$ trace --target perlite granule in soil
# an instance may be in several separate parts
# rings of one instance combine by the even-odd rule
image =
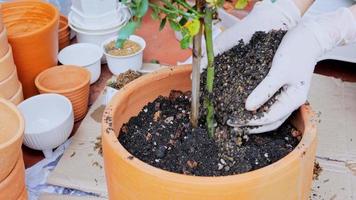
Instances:
[[[226,121],[232,113],[242,118],[247,119],[251,118],[252,114],[244,110],[244,102],[248,95],[268,73],[273,56],[285,33],[281,31],[273,31],[269,33],[256,32],[248,45],[241,43],[223,54],[216,57],[216,75],[214,93],[214,101],[216,109],[217,126],[214,138],[209,138],[204,123],[204,115],[201,119],[199,128],[193,128],[190,124],[190,92],[184,93],[177,91],[172,91],[169,97],[159,97],[154,101],[145,106],[137,116],[130,119],[122,128],[118,139],[123,146],[133,155],[139,159],[151,165],[168,171],[197,176],[223,176],[243,173],[261,168],[277,161],[285,156],[296,147],[300,139],[300,133],[288,123],[283,124],[279,129],[271,132],[257,135],[245,135],[243,130],[230,127],[226,125]],[[218,94],[223,95],[228,99],[225,110],[222,105],[217,105],[220,101]],[[234,92],[231,87],[244,88]],[[225,83],[232,84],[228,88]],[[271,103],[267,103],[266,111]],[[261,116],[263,111],[257,112]],[[231,97],[235,94],[239,97]]]
[[[128,56],[136,53],[142,49],[142,47],[136,42],[130,40],[126,40],[121,48],[117,48],[116,45],[116,41],[111,41],[109,44],[105,45],[105,51],[109,54],[115,56]]]

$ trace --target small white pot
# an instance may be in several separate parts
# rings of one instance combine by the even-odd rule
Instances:
[[[78,43],[66,47],[66,48],[62,49],[58,55],[58,59],[61,64],[66,65],[75,65],[83,67],[87,69],[91,73],[91,77],[90,84],[92,84],[98,80],[100,76],[101,72],[101,59],[103,55],[103,50],[98,45],[87,43]]]
[[[71,134],[74,123],[74,118],[72,105],[69,99],[59,94],[43,94],[34,96],[17,105],[25,120],[24,144],[28,147],[37,150],[42,150],[46,158],[52,157],[52,150],[65,142]]]
[[[94,16],[97,15],[101,15],[116,9],[118,6],[118,1],[116,0],[72,0],[72,7],[79,11],[80,12],[86,15]]]
[[[115,75],[117,75],[131,69],[132,70],[137,71],[141,69],[143,61],[143,51],[146,47],[146,43],[144,39],[140,37],[135,35],[130,35],[129,40],[136,42],[141,46],[141,50],[137,52],[134,54],[126,56],[115,56],[108,54],[105,50],[105,45],[106,45],[112,41],[117,39],[117,36],[113,37],[110,38],[104,41],[101,46],[102,46],[107,62],[110,71]]]

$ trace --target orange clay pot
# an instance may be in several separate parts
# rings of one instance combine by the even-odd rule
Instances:
[[[9,99],[13,96],[14,96],[16,92],[17,92],[19,87],[19,83],[17,75],[16,69],[13,69],[13,70],[9,76],[4,80],[1,82],[0,83],[0,97],[2,98]]]
[[[23,86],[24,96],[27,98],[37,94],[37,91],[34,82],[35,77],[44,70],[57,64],[58,42],[58,34],[59,12],[54,6],[43,1],[29,0],[25,1],[15,1],[2,3],[3,22],[7,26],[9,43],[12,45],[15,63],[17,67],[19,78]]]
[[[4,99],[0,98],[0,159],[0,200],[5,198],[1,198],[2,192],[2,181],[7,177],[14,167],[20,155],[24,129],[24,121],[22,116],[18,110],[15,105]]]
[[[0,32],[4,31],[3,30],[4,25],[3,24],[2,18],[2,14],[1,10],[2,8],[0,3]]]
[[[76,66],[65,65],[61,65],[48,69],[44,71],[38,75],[35,81],[36,86],[40,93],[55,93],[63,95],[67,97],[71,101],[73,106],[74,114],[75,121],[78,121],[85,117],[88,108],[89,94],[90,84],[89,86],[90,78],[90,72],[84,68]]]
[[[290,154],[278,161],[266,167],[245,174],[220,177],[199,177],[179,174],[170,172],[150,166],[136,158],[130,159],[131,155],[118,141],[117,137],[120,129],[131,117],[136,116],[147,103],[153,101],[160,95],[168,95],[171,90],[187,91],[191,89],[191,67],[187,66],[163,70],[142,77],[130,83],[117,93],[106,108],[103,118],[102,127],[102,141],[105,170],[109,195],[109,199],[116,200],[238,200],[305,200],[309,198],[312,180],[314,162],[316,147],[316,126],[311,120],[312,112],[308,106],[302,106],[296,119],[299,130],[304,134],[300,144]]]
[[[0,183],[0,199],[3,200],[13,200],[26,199],[27,194],[23,195],[23,191],[26,190],[25,181],[25,168],[23,159],[22,154],[20,154],[15,157],[17,162],[15,166],[12,170],[10,174],[1,182]]]
[[[8,52],[9,46],[8,41],[6,28],[3,28],[1,32],[0,33],[0,58],[1,58]]]
[[[17,105],[23,101],[24,99],[23,94],[22,85],[19,81],[19,86],[18,90],[13,97],[12,97],[8,100],[10,101],[14,104]]]
[[[64,48],[70,44],[70,29],[68,24],[68,20],[66,16],[62,15],[60,15],[59,28],[58,36],[59,38],[59,50],[63,49]]]
[[[20,195],[17,200],[27,200],[28,199],[28,195],[26,187],[25,187]]]
[[[0,82],[1,82],[8,78],[13,71],[16,70],[16,67],[14,63],[12,51],[11,46],[8,50],[8,51],[4,56],[0,58]]]

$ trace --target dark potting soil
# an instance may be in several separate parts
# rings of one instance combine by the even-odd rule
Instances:
[[[216,57],[215,58],[215,74],[213,94],[213,101],[216,114],[215,115],[215,120],[221,124],[225,124],[228,119],[232,118],[241,122],[257,117],[262,117],[264,112],[268,111],[269,107],[274,103],[276,97],[273,97],[264,105],[256,111],[252,112],[245,109],[245,103],[247,98],[269,72],[274,55],[286,31],[272,31],[268,33],[262,32],[256,32],[253,36],[248,44],[244,44],[242,41],[237,45],[231,49]],[[201,84],[202,103],[206,93],[205,89],[206,77],[206,70],[202,73]],[[200,110],[204,112],[204,108]]]
[[[282,31],[273,31],[269,33],[256,32],[248,45],[241,43],[229,51],[216,57],[216,75],[214,93],[214,100],[216,112],[217,124],[214,138],[209,138],[204,123],[204,116],[201,117],[199,128],[193,128],[190,124],[189,118],[190,114],[190,92],[184,93],[177,91],[172,91],[169,97],[158,97],[154,102],[148,103],[136,117],[132,117],[122,128],[118,138],[121,144],[135,157],[151,165],[168,171],[185,174],[200,176],[223,176],[243,173],[261,168],[277,161],[285,156],[296,147],[300,139],[300,133],[288,123],[283,124],[279,129],[267,133],[255,135],[246,135],[244,130],[226,126],[226,120],[233,114],[244,119],[248,119],[253,115],[244,109],[244,102],[248,95],[267,74],[274,54],[284,34]],[[225,101],[219,95],[228,99]],[[247,68],[245,69],[232,69],[234,68]],[[226,83],[231,85],[227,88]],[[271,102],[264,106],[269,106]]]

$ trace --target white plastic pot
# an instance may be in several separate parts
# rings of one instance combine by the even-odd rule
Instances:
[[[106,86],[105,91],[104,104],[105,105],[106,105],[110,102],[112,98],[119,90],[108,86]]]
[[[137,52],[131,55],[125,56],[115,56],[108,54],[105,50],[105,45],[117,39],[117,36],[113,37],[110,38],[104,41],[101,46],[102,46],[107,62],[110,71],[115,75],[117,75],[131,69],[132,70],[137,71],[141,69],[143,61],[143,51],[146,47],[146,43],[144,39],[140,37],[135,35],[131,35],[128,39],[138,43],[141,47],[141,49]]]
[[[100,76],[101,72],[101,59],[103,55],[103,51],[100,46],[94,44],[88,43],[78,43],[66,47],[66,48],[62,49],[58,55],[58,59],[61,64],[66,65],[74,65],[86,68],[91,74],[91,77],[90,84],[92,84],[98,80]]]
[[[17,106],[24,117],[25,123],[24,144],[28,147],[37,150],[42,150],[46,158],[52,157],[52,150],[65,142],[70,135],[72,131],[74,123],[73,109],[70,100],[63,96],[58,94],[43,94],[34,96],[24,101]]]
[[[113,27],[117,27],[127,22],[131,16],[129,11],[127,7],[120,6],[120,7],[115,10],[111,11],[99,16],[90,16],[84,15],[74,9],[69,13],[68,18],[70,23],[78,29],[84,31],[103,31],[112,29]]]
[[[92,15],[90,16],[97,15],[101,15],[116,9],[118,6],[118,1],[116,0],[72,0],[72,8],[73,8],[86,15]]]

